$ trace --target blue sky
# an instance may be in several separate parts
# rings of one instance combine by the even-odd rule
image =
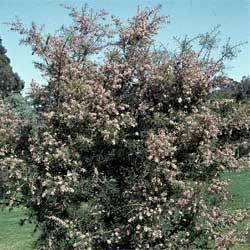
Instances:
[[[223,43],[230,36],[233,43],[248,41],[248,44],[241,46],[242,53],[235,59],[231,62],[227,64],[227,75],[239,81],[242,76],[250,74],[250,0],[153,0],[85,0],[87,1],[79,0],[0,0],[0,33],[14,69],[26,83],[26,91],[32,79],[43,82],[38,71],[34,69],[32,62],[35,58],[31,56],[31,52],[28,48],[19,46],[19,35],[9,31],[7,26],[3,23],[13,20],[16,15],[27,25],[34,21],[40,24],[45,24],[48,31],[54,31],[58,26],[69,22],[66,11],[59,5],[64,3],[76,6],[80,6],[86,3],[93,9],[106,9],[109,13],[120,17],[125,20],[136,13],[137,7],[153,6],[162,5],[161,14],[169,16],[171,23],[162,27],[157,37],[157,41],[172,49],[174,48],[173,36],[182,37],[187,34],[192,36],[209,31],[220,23],[221,39]]]

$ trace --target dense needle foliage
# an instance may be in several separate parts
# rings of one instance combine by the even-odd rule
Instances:
[[[7,56],[6,53],[7,51],[2,44],[2,40],[0,37],[0,97],[5,97],[14,93],[19,93],[24,87],[24,83],[20,78],[17,73],[14,73],[11,66],[10,65],[10,60]]]

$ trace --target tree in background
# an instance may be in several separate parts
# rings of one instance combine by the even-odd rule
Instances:
[[[237,84],[237,87],[235,97],[237,100],[238,101],[249,101],[250,99],[250,76],[244,76],[239,84]]]
[[[17,73],[14,73],[11,66],[10,65],[10,60],[7,56],[6,54],[6,50],[2,44],[2,40],[0,37],[0,95],[1,97],[5,97],[14,93],[20,93],[20,92],[24,87],[24,83],[20,78]]]
[[[12,206],[23,205],[29,209],[41,230],[40,240],[36,246],[40,249],[147,249],[227,249],[244,236],[230,230],[230,226],[245,218],[248,213],[241,211],[233,214],[225,212],[222,207],[226,198],[225,188],[227,183],[221,177],[225,170],[237,168],[238,163],[234,153],[234,146],[226,141],[223,132],[223,120],[207,102],[211,90],[223,83],[224,77],[222,71],[225,59],[232,59],[235,47],[226,44],[218,60],[211,57],[215,44],[214,32],[189,40],[181,41],[179,52],[171,53],[156,46],[154,36],[167,18],[159,16],[158,9],[142,9],[125,25],[117,18],[113,17],[111,25],[107,22],[106,13],[102,11],[96,13],[85,8],[80,11],[74,8],[67,7],[74,23],[70,26],[64,26],[55,34],[43,34],[41,28],[34,24],[28,30],[18,21],[11,25],[11,29],[20,32],[23,36],[22,43],[31,46],[32,50],[41,60],[35,64],[47,79],[48,84],[44,86],[33,85],[34,105],[38,111],[40,124],[36,131],[29,134],[28,143],[23,145],[17,135],[15,142],[24,147],[2,147],[0,167],[8,171],[7,191],[5,198]],[[3,136],[8,136],[8,123],[0,123]],[[197,40],[201,50],[196,51],[192,45]],[[249,125],[249,119],[242,122]]]
[[[229,79],[225,80],[225,84],[220,89],[214,90],[211,94],[211,99],[235,99],[237,102],[248,101],[250,100],[250,77],[248,76],[243,76],[241,81],[239,82],[232,79]]]

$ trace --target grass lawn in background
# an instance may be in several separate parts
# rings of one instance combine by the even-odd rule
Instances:
[[[239,172],[231,172],[226,174],[225,177],[231,180],[229,185],[228,187],[228,191],[232,194],[233,198],[233,200],[228,203],[225,209],[233,211],[240,209],[250,209],[250,170],[243,170]],[[241,230],[248,229],[249,233],[248,236],[247,243],[243,245],[235,247],[234,250],[250,250],[250,219],[249,219],[244,222],[238,225],[237,224],[237,228]]]
[[[21,218],[23,218],[25,211],[24,209],[15,209],[10,212],[9,210],[5,209],[4,211],[0,210],[0,250],[28,250],[32,249],[32,247],[37,236],[37,233],[34,233],[34,229],[36,227],[32,224],[26,224],[22,227],[19,223]]]
[[[0,211],[0,250],[31,250],[35,240],[37,237],[37,233],[35,234],[33,233],[34,225],[30,224],[22,226],[19,225],[19,222],[26,210],[16,209],[10,212],[8,210]],[[244,170],[240,172],[236,172],[227,173],[224,177],[231,179],[230,186],[229,184],[228,189],[233,196],[234,200],[229,202],[226,207],[227,210],[236,211],[234,210],[241,209],[250,208],[250,170]],[[240,246],[235,247],[234,250],[250,250],[250,239],[248,239],[248,243]],[[241,229],[250,228],[250,220],[248,220],[237,227]]]

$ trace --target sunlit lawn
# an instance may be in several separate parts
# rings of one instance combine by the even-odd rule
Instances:
[[[226,207],[226,209],[234,211],[234,210],[243,209],[250,209],[250,171],[248,170],[243,170],[243,171],[235,173],[235,172],[226,174],[226,178],[232,179],[228,188],[228,189],[233,196],[233,201],[229,202],[229,203]],[[237,228],[242,230],[247,229],[249,230],[249,234],[248,234],[250,237],[250,224],[250,220],[248,220],[243,223],[240,224]],[[250,250],[250,238],[249,236],[248,238],[248,243],[245,244],[241,246],[238,246],[234,249],[241,250]]]
[[[15,210],[10,212],[7,210],[0,212],[0,250],[31,250],[38,233],[35,234],[33,233],[34,225],[30,224],[22,226],[19,225],[20,218],[24,215],[24,210],[20,209]],[[234,210],[246,208],[250,208],[250,171],[245,170],[237,173],[229,173],[225,176],[231,179],[231,182],[229,186],[229,191],[233,194],[234,200],[229,203],[225,208],[229,210]],[[250,238],[248,243],[237,247],[234,249],[241,250],[250,250]],[[238,226],[240,229],[249,228],[250,226],[250,220],[245,222]]]
[[[20,220],[24,214],[25,211],[22,209],[16,209],[10,212],[8,211],[10,210],[5,210],[0,212],[0,250],[28,250],[32,249],[32,247],[37,236],[37,232],[36,234],[33,233],[34,229],[34,225],[30,224],[29,224],[22,226],[19,224]]]

